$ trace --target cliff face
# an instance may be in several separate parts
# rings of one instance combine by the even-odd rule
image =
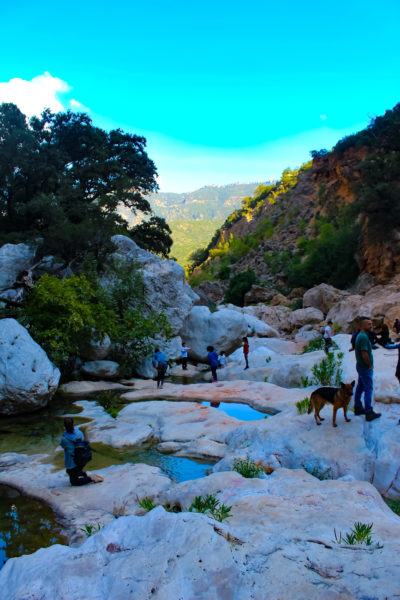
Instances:
[[[322,218],[330,222],[338,215],[340,210],[357,200],[357,184],[361,182],[362,174],[360,167],[370,150],[367,146],[351,147],[340,153],[331,153],[314,158],[310,167],[299,174],[296,185],[284,193],[277,196],[273,205],[267,198],[256,208],[247,211],[236,221],[222,229],[214,249],[232,239],[243,239],[254,234],[268,219],[273,227],[273,232],[260,238],[257,246],[243,256],[232,265],[231,273],[252,268],[261,280],[285,284],[283,272],[273,273],[264,258],[265,252],[297,252],[299,238],[304,237],[312,240],[316,235],[316,225]],[[370,233],[369,218],[359,216],[358,220],[362,226],[357,251],[355,257],[361,273],[369,273],[379,282],[384,283],[400,272],[400,233],[398,229],[389,228],[384,240],[375,239]],[[219,259],[211,258],[211,262]]]

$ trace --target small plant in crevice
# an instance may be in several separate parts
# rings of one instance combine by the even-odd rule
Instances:
[[[80,528],[80,532],[81,531],[87,536],[85,537],[89,537],[93,535],[102,529],[103,526],[99,523],[96,524],[98,525],[92,524],[85,524],[83,528]]]
[[[318,465],[310,466],[303,464],[301,465],[306,472],[322,481],[332,479],[332,468],[328,467],[328,468],[324,470]]]
[[[264,382],[267,383],[268,383],[268,376],[265,376],[264,378]]]
[[[242,477],[249,478],[257,478],[263,471],[263,467],[252,460],[247,456],[246,459],[242,459],[238,458],[234,460],[231,470],[235,471],[242,475]]]
[[[310,401],[309,397],[306,397],[300,401],[296,402],[295,405],[299,414],[304,414],[307,412],[309,405]]]
[[[302,354],[316,351],[325,349],[325,343],[324,338],[320,337],[319,337],[312,340],[305,345],[302,351]],[[330,350],[337,350],[340,348],[339,347],[333,339],[332,341],[332,345],[330,346]]]
[[[118,415],[121,407],[121,403],[120,396],[111,390],[102,390],[96,394],[95,399],[98,404],[103,407],[103,408],[111,417],[116,418]]]
[[[300,379],[300,387],[306,388],[311,386],[313,384],[311,379],[306,375],[307,376],[301,376]]]
[[[365,524],[360,522],[355,522],[353,527],[348,533],[342,534],[341,532],[337,533],[335,528],[334,531],[335,543],[339,544],[352,545],[361,545],[372,546],[372,537],[373,533],[372,531],[373,523],[369,524]],[[378,545],[381,549],[383,546]]]
[[[272,359],[271,356],[269,356],[265,359],[267,364],[270,362],[271,362]]]
[[[231,506],[227,506],[220,502],[214,494],[209,494],[203,497],[201,496],[196,496],[194,500],[187,511],[194,512],[206,514],[221,522],[223,520],[230,517],[230,513],[232,508]]]
[[[139,506],[148,512],[149,512],[155,508],[156,508],[156,505],[154,503],[152,498],[148,497],[145,497],[140,500],[138,500],[138,502]]]

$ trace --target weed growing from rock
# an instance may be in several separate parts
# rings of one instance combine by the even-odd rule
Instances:
[[[148,512],[154,509],[156,506],[154,503],[152,498],[148,497],[144,497],[144,498],[138,501],[140,507],[147,511]]]
[[[102,525],[98,522],[97,525],[91,524],[85,524],[83,528],[80,528],[80,532],[81,531],[87,536],[85,537],[89,537],[93,535],[102,529]]]
[[[263,471],[262,466],[257,464],[246,456],[246,459],[242,459],[238,458],[234,460],[233,465],[231,470],[235,471],[242,475],[243,477],[248,478],[255,478],[259,476]]]
[[[349,533],[345,533],[342,537],[342,533],[337,534],[336,529],[334,529],[335,542],[338,544],[355,545],[364,545],[368,546],[372,545],[372,529],[373,523],[369,524],[365,524],[360,522],[355,522],[353,527]]]
[[[329,466],[326,470],[321,469],[318,465],[310,466],[309,466],[302,464],[302,466],[306,472],[322,481],[332,479],[332,470]]]
[[[300,381],[300,387],[306,388],[311,386],[312,384],[312,380],[307,376],[301,376]]]
[[[222,522],[221,521],[231,516],[230,514],[232,507],[220,503],[216,496],[212,494],[209,494],[203,497],[201,496],[196,496],[194,500],[187,511],[191,512],[195,512],[200,513],[207,514],[211,516],[218,521]]]
[[[296,402],[295,405],[299,414],[304,414],[307,412],[309,405],[310,401],[309,397],[306,397],[300,401]]]
[[[114,418],[118,416],[119,411],[121,407],[121,403],[119,395],[111,390],[103,390],[98,392],[95,397],[96,401],[108,414]]]
[[[326,358],[322,359],[320,363],[313,366],[312,371],[314,378],[316,384],[327,385],[339,385],[343,374],[342,363],[343,353],[338,353],[336,357],[333,352],[327,354]]]
[[[307,353],[319,350],[324,350],[325,348],[325,343],[324,338],[320,337],[315,339],[314,339],[307,343],[304,347],[302,353]],[[330,348],[332,350],[338,350],[339,348],[335,341],[332,340],[332,344]]]

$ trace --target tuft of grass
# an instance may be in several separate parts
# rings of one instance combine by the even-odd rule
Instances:
[[[310,387],[312,384],[312,380],[307,376],[301,376],[300,381],[300,386],[298,387],[304,387],[302,388]]]
[[[138,501],[140,507],[149,512],[155,508],[156,506],[154,503],[152,498],[148,497],[145,497]]]
[[[104,410],[114,418],[117,417],[121,408],[121,401],[118,393],[111,390],[102,390],[96,394],[95,398],[97,403],[102,406]]]
[[[191,512],[195,512],[200,513],[207,514],[211,516],[218,521],[222,522],[221,521],[231,516],[230,514],[232,507],[224,505],[218,500],[216,496],[212,494],[209,494],[203,497],[201,496],[196,496],[194,500],[187,511]]]
[[[309,407],[310,400],[309,397],[306,397],[302,399],[302,400],[295,403],[296,409],[297,407],[298,414],[306,414]]]
[[[88,538],[96,533],[102,529],[102,525],[98,522],[97,525],[93,524],[85,524],[83,528],[80,528],[80,532],[81,530]]]
[[[246,459],[235,459],[231,469],[237,472],[246,478],[254,478],[259,477],[260,473],[263,473],[263,467],[252,461],[247,455]]]
[[[336,544],[356,545],[363,544],[367,546],[372,545],[372,537],[373,533],[372,531],[373,523],[369,524],[365,524],[360,522],[355,522],[353,527],[349,532],[342,535],[342,533],[337,534],[336,529],[334,529],[334,535]]]

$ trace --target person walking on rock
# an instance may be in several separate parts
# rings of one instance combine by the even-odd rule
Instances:
[[[208,357],[208,361],[210,365],[212,374],[212,382],[218,382],[217,375],[218,359],[218,355],[213,346],[207,346]]]
[[[365,415],[366,421],[371,421],[380,417],[381,413],[375,413],[372,407],[373,385],[373,361],[372,346],[368,334],[372,329],[372,321],[367,317],[361,317],[360,326],[360,331],[357,336],[355,343],[356,369],[359,376],[354,398],[354,409],[355,415]],[[361,402],[361,397],[364,393],[364,408]]]
[[[186,346],[184,342],[182,341],[181,353],[182,367],[183,370],[187,370],[187,362],[188,356],[187,351],[191,349],[191,348]]]
[[[400,384],[400,342],[398,343],[392,344],[388,344],[384,347],[387,349],[397,349],[398,351],[398,361],[396,366],[395,375],[399,383]],[[398,392],[399,394],[400,392],[400,386],[399,384]]]
[[[162,389],[164,384],[165,376],[167,371],[168,363],[167,359],[164,353],[158,348],[156,348],[154,354],[152,358],[152,362],[153,366],[157,369],[157,389]]]
[[[64,417],[64,424],[65,430],[60,441],[60,445],[64,450],[64,460],[66,471],[69,475],[71,486],[80,486],[92,483],[98,483],[103,481],[102,477],[96,474],[89,475],[81,469],[83,468],[75,464],[75,456],[76,442],[84,440],[84,435],[78,428],[74,426],[74,420],[70,417]]]
[[[246,367],[245,365],[245,370],[249,368],[248,358],[249,350],[249,345],[247,336],[242,338],[243,344],[243,351]]]
[[[324,329],[324,333],[323,337],[324,337],[325,346],[324,350],[327,355],[329,351],[329,349],[332,345],[332,330],[331,325],[333,324],[331,319],[330,319]]]

